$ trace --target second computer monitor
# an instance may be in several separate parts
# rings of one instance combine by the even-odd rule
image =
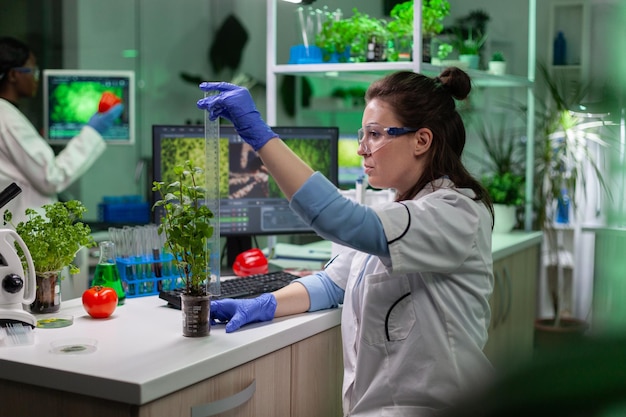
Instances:
[[[254,150],[242,140],[232,126],[221,126],[220,134],[220,234],[227,237],[284,234],[311,233],[312,229],[301,220],[290,208],[288,202]],[[204,125],[154,125],[153,130],[153,179],[169,183],[176,180],[173,170],[174,166],[189,159],[199,166],[203,166],[204,156]],[[274,127],[273,129],[291,149],[315,170],[320,172],[336,185],[338,176],[337,153],[338,129],[333,127]]]

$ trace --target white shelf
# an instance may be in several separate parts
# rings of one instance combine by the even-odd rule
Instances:
[[[377,63],[345,63],[323,64],[297,64],[275,65],[269,69],[275,74],[330,78],[362,82],[372,82],[393,71],[416,71],[417,65],[412,62],[381,62]],[[475,86],[484,87],[532,87],[532,82],[525,77],[510,75],[493,75],[481,70],[466,70],[472,79]],[[421,63],[419,72],[430,76],[439,74],[444,67],[434,65],[426,63]]]
[[[348,63],[324,64],[277,64],[276,46],[277,42],[277,0],[267,0],[266,71],[267,110],[266,120],[271,126],[277,123],[277,75],[288,75],[333,78],[340,80],[350,80],[356,82],[371,82],[393,71],[412,71],[431,76],[439,74],[442,67],[419,62]],[[526,77],[507,75],[500,76],[489,74],[485,71],[467,70],[475,87],[515,88],[521,87],[527,90],[527,133],[526,174],[525,229],[530,231],[532,220],[534,165],[534,99],[533,88],[535,76],[536,54],[536,20],[537,0],[528,0],[528,68]],[[414,13],[413,57],[422,57],[421,13]],[[416,0],[414,10],[421,10],[422,0]]]

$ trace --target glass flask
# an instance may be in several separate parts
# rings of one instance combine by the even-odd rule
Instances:
[[[113,288],[116,292],[118,297],[118,306],[123,305],[125,302],[126,296],[116,261],[115,243],[111,241],[104,241],[99,244],[100,251],[100,255],[98,263],[95,269],[94,277],[92,282],[92,286],[100,286]]]

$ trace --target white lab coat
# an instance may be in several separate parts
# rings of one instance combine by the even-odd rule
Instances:
[[[491,245],[491,218],[487,209],[467,196],[473,194],[472,190],[456,191],[451,189],[424,190],[412,201],[372,206],[381,219],[389,245],[391,259],[383,259],[353,250],[343,251],[325,270],[337,285],[346,289],[342,314],[342,331],[344,351],[343,409],[346,416],[430,416],[436,410],[450,406],[458,398],[491,379],[493,368],[482,351],[486,341],[490,315],[488,301],[493,288]]]
[[[39,209],[43,205],[57,201],[57,193],[64,190],[89,169],[99,156],[104,152],[106,145],[100,133],[86,125],[77,136],[71,140],[63,150],[56,156],[50,146],[23,114],[13,104],[0,98],[0,191],[15,181],[23,191],[2,209],[0,209],[1,216],[7,208],[14,214],[14,225],[24,218],[25,208]]]

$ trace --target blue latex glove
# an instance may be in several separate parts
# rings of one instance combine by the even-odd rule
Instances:
[[[212,121],[220,117],[224,118],[232,122],[239,136],[257,151],[265,145],[272,138],[278,137],[262,119],[247,88],[224,82],[205,82],[200,84],[200,89],[206,92],[218,92],[218,94],[212,95],[199,100],[197,103],[198,108],[203,109],[209,112],[209,117]]]
[[[267,293],[258,297],[249,299],[232,299],[212,300],[210,305],[211,313],[211,320],[217,320],[221,322],[228,322],[226,325],[226,332],[229,333],[237,330],[245,324],[272,320],[276,311],[277,303],[274,295]]]
[[[111,127],[117,118],[122,114],[123,110],[123,104],[119,103],[112,107],[107,111],[103,113],[96,112],[90,119],[87,124],[93,128],[101,134]]]

